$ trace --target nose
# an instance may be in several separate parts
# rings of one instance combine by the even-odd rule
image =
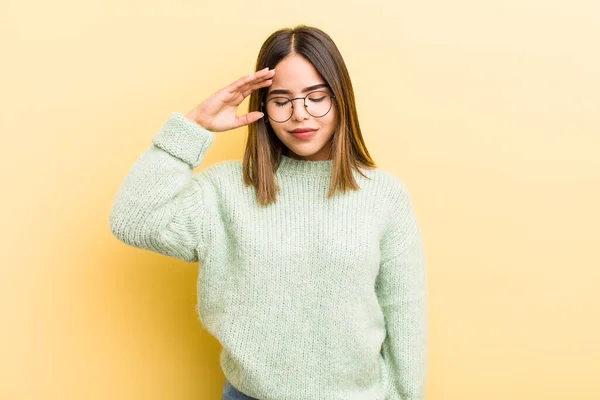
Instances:
[[[292,102],[293,108],[292,117],[297,120],[307,119],[309,115],[305,107],[303,98],[296,98],[298,99],[293,99]]]

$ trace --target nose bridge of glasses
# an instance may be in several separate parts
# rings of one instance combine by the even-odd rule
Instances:
[[[307,107],[306,102],[307,97],[308,99],[308,95],[303,97],[299,97],[288,99],[290,100],[290,104],[293,110],[294,109],[295,109],[294,105],[294,101],[297,100],[302,100],[302,103],[304,106],[305,109]],[[302,108],[301,106],[300,108]]]
[[[292,107],[290,115],[291,116],[295,114],[298,113],[299,110],[301,110],[301,114],[303,115],[307,113],[307,109],[306,100],[309,96],[306,96],[302,97],[298,97],[290,99],[291,109]],[[294,107],[294,100],[302,100],[302,103],[303,107]]]

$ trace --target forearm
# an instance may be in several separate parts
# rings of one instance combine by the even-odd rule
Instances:
[[[423,297],[405,303],[397,304],[393,310],[389,307],[385,310],[388,334],[382,348],[382,353],[391,375],[393,397],[389,400],[409,400],[424,399],[428,365],[427,326],[427,299]]]
[[[203,181],[194,179],[193,168],[200,163],[205,152],[214,139],[213,133],[189,124],[181,115],[172,115],[153,140],[153,144],[136,160],[116,195],[110,216],[110,223],[113,234],[122,241],[130,245],[192,261],[196,259],[194,249],[199,239],[198,231],[202,202]]]

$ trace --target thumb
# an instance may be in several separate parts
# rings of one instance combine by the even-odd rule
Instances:
[[[247,114],[236,117],[236,127],[238,127],[250,124],[260,119],[264,116],[264,113],[263,113],[259,111],[256,111],[248,113]]]

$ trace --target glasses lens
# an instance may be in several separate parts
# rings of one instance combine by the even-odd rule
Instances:
[[[330,95],[326,92],[320,91],[316,91],[307,95],[305,102],[307,112],[314,117],[321,117],[328,113],[332,104]],[[267,102],[266,109],[267,113],[270,118],[275,121],[283,122],[289,119],[293,112],[293,108],[292,101],[285,97],[276,97],[271,99]],[[300,106],[300,102],[298,102],[296,106]]]
[[[266,109],[268,116],[273,120],[282,122],[288,120],[292,113],[292,102],[288,98],[282,97],[276,97],[272,98],[267,102]]]
[[[320,117],[325,115],[329,110],[331,106],[331,99],[327,92],[323,92],[317,91],[318,92],[313,92],[308,95],[305,102],[307,109],[308,113],[315,117]]]

